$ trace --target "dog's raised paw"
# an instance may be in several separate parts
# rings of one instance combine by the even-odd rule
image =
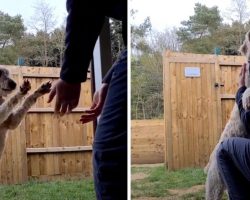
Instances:
[[[20,92],[23,94],[27,94],[27,92],[31,89],[31,85],[29,81],[28,80],[24,80],[23,84],[20,86]]]
[[[38,88],[36,92],[40,93],[41,94],[45,94],[50,92],[51,91],[51,87],[52,85],[50,81],[49,81],[45,83],[44,83]]]

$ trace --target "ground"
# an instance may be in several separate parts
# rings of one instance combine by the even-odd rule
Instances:
[[[205,192],[205,187],[204,185],[206,176],[203,172],[203,169],[185,169],[172,172],[167,171],[163,164],[155,164],[151,165],[133,165],[131,172],[132,172],[131,179],[132,184],[131,188],[132,198],[134,200],[202,200],[206,198],[204,196]]]

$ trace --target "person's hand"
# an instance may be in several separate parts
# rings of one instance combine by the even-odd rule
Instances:
[[[55,110],[55,113],[60,113],[58,114],[63,115],[67,112],[68,113],[72,111],[78,104],[80,96],[81,87],[81,83],[73,83],[75,84],[68,83],[64,81],[61,79],[59,79],[53,86],[49,95],[48,102],[49,103],[52,101],[55,96],[56,96]]]
[[[93,97],[93,101],[91,107],[89,109],[85,110],[83,115],[82,115],[80,120],[82,124],[87,123],[94,120],[101,114],[102,110],[106,97],[108,89],[108,84],[103,83],[101,89],[95,92]]]
[[[245,81],[246,69],[247,65],[245,62],[242,66],[241,71],[239,75],[239,80],[238,84],[239,88],[243,86],[245,86]]]

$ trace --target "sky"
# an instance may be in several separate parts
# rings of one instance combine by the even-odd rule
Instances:
[[[189,19],[187,18],[194,14],[194,6],[197,1],[208,6],[208,7],[217,6],[222,14],[229,8],[231,4],[231,0],[128,0],[129,8],[133,8],[133,9],[138,11],[136,14],[134,19],[130,19],[130,23],[135,24],[141,24],[146,17],[149,16],[152,23],[153,29],[160,31],[164,31],[164,29],[172,27],[179,27],[181,21]],[[24,24],[28,29],[29,20],[34,14],[34,9],[33,7],[38,0],[0,0],[0,10],[12,16],[19,14],[21,14],[24,20]],[[67,13],[66,10],[66,0],[43,0],[46,2],[54,9],[54,14],[56,17],[58,26],[61,25]],[[250,0],[247,0],[249,4],[250,9]]]
[[[34,16],[34,10],[33,6],[40,0],[0,0],[0,11],[7,13],[11,16],[16,16],[14,15],[20,14],[24,20],[24,24],[28,29],[29,31],[29,27],[28,25],[31,17]],[[53,8],[54,12],[54,16],[56,17],[57,25],[58,27],[62,24],[64,19],[67,14],[66,9],[66,0],[43,0],[47,3]]]
[[[129,0],[130,8],[137,10],[135,17],[135,19],[131,19],[131,24],[141,24],[148,15],[150,17],[153,29],[160,31],[164,31],[164,29],[172,27],[179,27],[181,21],[188,20],[188,18],[194,14],[194,9],[195,3],[199,2],[200,3],[209,7],[217,6],[223,15],[225,14],[227,10],[231,5],[231,0]],[[248,8],[250,8],[250,0],[248,0]]]

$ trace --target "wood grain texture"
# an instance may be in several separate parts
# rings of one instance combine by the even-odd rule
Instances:
[[[92,101],[91,82],[88,74],[88,80],[82,84],[81,98],[78,107],[70,114],[63,117],[59,117],[53,113],[55,101],[47,104],[48,94],[42,96],[30,110],[25,118],[17,129],[10,132],[7,140],[6,147],[3,154],[3,161],[0,166],[0,183],[5,184],[21,183],[25,182],[30,178],[35,178],[43,180],[53,180],[53,177],[57,178],[71,176],[79,176],[79,173],[90,176],[92,173],[92,158],[93,124],[89,123],[85,125],[80,124],[79,120],[82,111],[90,106]],[[60,68],[52,68],[4,66],[9,69],[13,77],[19,86],[24,78],[29,80],[32,86],[31,93],[44,82],[57,80],[59,76]]]
[[[164,161],[165,142],[164,129],[164,121],[162,120],[132,120],[131,123],[131,158],[132,164],[142,164],[163,163]]]
[[[165,161],[166,167],[171,170],[189,167],[204,167],[206,164],[211,153],[218,141],[220,135],[231,113],[234,103],[235,94],[237,90],[237,84],[240,68],[245,58],[241,56],[229,56],[182,53],[168,51],[163,54],[164,80],[164,106],[165,144],[166,144]],[[185,67],[199,67],[201,72],[200,77],[184,77],[184,71]],[[215,83],[218,83],[218,87],[215,87]]]

